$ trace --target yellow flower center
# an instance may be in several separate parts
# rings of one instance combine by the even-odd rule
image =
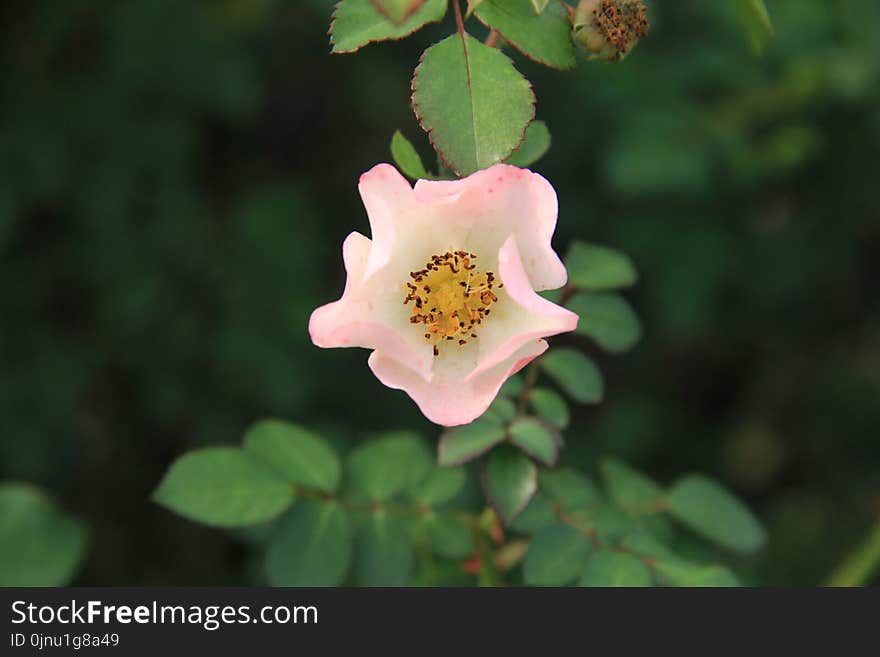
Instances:
[[[478,337],[477,328],[490,315],[492,305],[499,300],[494,290],[502,288],[503,284],[497,282],[494,273],[478,271],[473,261],[478,258],[475,254],[463,251],[455,251],[432,256],[423,269],[409,273],[411,280],[406,283],[407,292],[404,301],[405,305],[412,304],[410,323],[423,327],[425,340],[433,344],[434,356],[439,355],[439,345],[448,342],[461,346]]]

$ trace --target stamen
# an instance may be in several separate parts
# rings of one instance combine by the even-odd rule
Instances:
[[[621,58],[642,38],[648,33],[649,27],[647,15],[647,8],[641,0],[602,0],[600,6],[593,11],[593,20],[599,32],[615,52],[611,57],[612,61]]]
[[[495,273],[477,271],[474,262],[478,257],[469,251],[457,250],[431,256],[424,269],[410,272],[411,282],[405,282],[406,292],[403,303],[413,305],[410,322],[417,325],[424,324],[424,339],[432,344],[435,357],[440,354],[439,343],[456,342],[463,348],[473,339],[477,339],[477,334],[474,330],[490,313],[490,307],[500,300],[493,290],[502,288],[503,284],[497,283]]]

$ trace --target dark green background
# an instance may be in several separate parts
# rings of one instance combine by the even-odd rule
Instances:
[[[229,534],[190,524],[147,500],[172,458],[196,446],[237,442],[248,423],[271,414],[324,430],[342,446],[387,428],[415,428],[433,440],[436,433],[403,394],[382,388],[366,367],[366,351],[318,351],[305,331],[310,310],[342,291],[341,241],[350,230],[369,231],[356,191],[357,175],[388,156],[388,140],[397,127],[429,155],[409,107],[409,80],[421,49],[453,30],[450,19],[401,43],[373,45],[355,55],[330,57],[327,36],[330,1],[33,0],[0,4],[0,378],[0,478],[38,482],[92,528],[92,546],[77,584],[210,584],[251,582],[250,551]],[[646,336],[632,353],[614,357],[595,354],[609,378],[606,403],[577,409],[564,461],[592,471],[599,456],[617,454],[664,482],[693,469],[717,476],[745,498],[769,527],[770,543],[760,555],[736,566],[752,583],[811,584],[820,583],[867,530],[880,505],[880,7],[876,0],[767,0],[778,32],[763,60],[752,57],[727,3],[655,1],[651,36],[623,64],[582,63],[576,72],[560,73],[514,57],[536,88],[539,118],[548,121],[555,145],[536,168],[557,186],[561,211],[556,247],[580,238],[616,246],[632,255],[643,277],[630,297],[644,319]]]

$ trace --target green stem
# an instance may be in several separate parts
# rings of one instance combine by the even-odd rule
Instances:
[[[878,520],[864,542],[853,551],[834,571],[826,582],[826,586],[835,587],[851,587],[862,586],[869,583],[874,574],[880,571],[880,520]]]

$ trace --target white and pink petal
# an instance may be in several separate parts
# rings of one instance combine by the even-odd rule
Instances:
[[[374,351],[367,362],[378,379],[386,386],[404,391],[417,405],[428,420],[442,426],[454,426],[468,424],[482,415],[493,401],[504,382],[544,352],[548,346],[544,340],[535,340],[523,345],[505,360],[469,379],[463,379],[449,371],[438,370],[428,379],[402,364],[399,360],[379,351]]]

